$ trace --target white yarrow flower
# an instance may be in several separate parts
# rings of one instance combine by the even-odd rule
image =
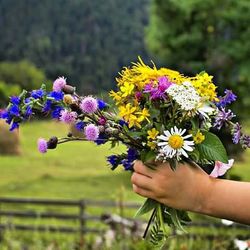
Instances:
[[[180,85],[176,84],[172,84],[166,91],[169,96],[170,96],[180,105],[182,110],[187,110],[185,111],[193,110],[197,108],[199,103],[200,103],[201,98],[198,93],[195,89],[190,82],[186,81],[187,82],[184,82]]]
[[[159,140],[157,144],[160,149],[159,148],[159,153],[158,158],[170,158],[177,157],[178,160],[182,154],[184,156],[188,159],[188,155],[187,152],[191,152],[195,148],[191,147],[194,145],[194,141],[186,140],[192,136],[193,135],[189,135],[183,136],[185,134],[186,130],[187,129],[179,129],[175,126],[173,129],[172,127],[170,131],[167,130],[163,132],[164,134],[157,137],[158,141]]]

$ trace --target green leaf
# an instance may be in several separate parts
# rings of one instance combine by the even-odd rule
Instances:
[[[144,163],[149,162],[155,160],[156,156],[156,153],[154,151],[150,151],[146,150],[148,151],[144,150],[146,151],[142,151],[140,157],[141,155],[141,159]]]
[[[220,161],[224,163],[228,163],[228,158],[226,150],[220,139],[214,134],[209,132],[205,132],[207,133],[204,133],[205,137],[205,139],[202,143],[197,145],[198,150],[199,150],[201,158],[214,161]]]
[[[149,198],[148,198],[137,211],[135,215],[135,217],[137,217],[147,213],[154,209],[156,207],[157,203],[156,201]]]

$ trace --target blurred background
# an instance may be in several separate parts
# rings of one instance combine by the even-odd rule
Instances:
[[[136,61],[139,55],[147,64],[153,60],[158,68],[162,66],[178,70],[185,74],[193,75],[204,70],[214,76],[214,81],[221,96],[224,89],[232,89],[238,97],[237,102],[231,107],[245,127],[245,132],[249,132],[250,119],[249,115],[250,103],[249,93],[250,87],[250,0],[242,0],[91,0],[0,0],[0,108],[4,108],[10,95],[16,95],[24,88],[28,90],[39,88],[43,82],[52,87],[53,80],[60,76],[66,77],[69,83],[76,86],[79,93],[84,95],[93,94],[107,98],[109,89],[115,89],[115,78],[123,66],[127,66]],[[101,207],[88,208],[86,212],[99,216],[103,213],[118,214],[123,216],[132,217],[134,212],[125,210],[125,202],[139,202],[143,200],[132,192],[129,175],[122,170],[111,173],[104,158],[111,153],[108,147],[97,147],[89,143],[76,143],[66,144],[46,155],[40,155],[36,149],[36,141],[38,137],[48,138],[53,135],[64,136],[69,129],[61,124],[43,120],[25,124],[18,133],[9,134],[7,126],[0,120],[0,197],[5,198],[68,199],[89,199],[113,201],[116,205],[112,208]],[[42,204],[38,207],[31,204],[15,204],[0,202],[0,224],[5,225],[0,232],[0,249],[92,249],[97,238],[90,233],[82,240],[78,233],[67,235],[59,232],[51,233],[47,226],[77,226],[78,220],[58,222],[55,216],[42,221],[37,217],[22,219],[22,216],[14,216],[16,209],[20,209],[23,214],[34,209],[42,213],[55,212],[74,213],[73,208],[55,207],[48,207]],[[235,239],[245,242],[249,229],[239,228],[234,224],[222,229],[213,226],[188,228],[188,232],[198,238],[172,238],[167,244],[168,249],[238,249],[234,243]],[[233,146],[224,134],[224,138],[229,153],[238,159],[227,178],[250,181],[250,152],[245,152]],[[117,237],[115,245],[105,249],[152,249],[145,243],[135,240],[120,241],[124,235]],[[220,223],[222,221],[203,216],[192,215],[194,221]],[[18,231],[11,225],[20,223],[34,226],[32,231]],[[103,227],[97,222],[90,221],[89,225],[93,228]],[[35,225],[44,225],[45,232],[40,232]]]

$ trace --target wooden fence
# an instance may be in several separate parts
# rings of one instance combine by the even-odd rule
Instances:
[[[79,233],[82,238],[85,234],[90,233],[100,234],[104,231],[98,228],[88,227],[85,223],[92,221],[101,222],[101,216],[87,214],[86,208],[89,207],[114,208],[114,207],[119,208],[122,214],[124,209],[135,209],[139,208],[139,203],[124,203],[108,201],[99,201],[83,199],[81,200],[66,200],[44,199],[13,198],[0,198],[0,231],[8,229],[27,231],[51,232],[72,233]],[[50,219],[52,218],[64,221],[78,221],[77,226],[57,226],[40,224],[42,225],[34,225],[18,224],[11,222],[13,221],[2,223],[3,218],[13,219],[14,218],[21,218],[25,219],[29,218],[38,219]],[[49,207],[49,206],[58,207],[72,207],[77,209],[78,213],[62,212],[37,211],[34,209],[30,210],[20,209],[11,210],[7,208],[2,209],[4,204],[12,204],[13,206],[23,204],[35,206],[37,205]],[[188,225],[188,227],[222,228],[229,228],[221,223],[201,222],[193,222]],[[249,234],[244,234],[244,236],[237,236],[241,238],[250,239],[250,230],[250,226],[234,223],[230,228],[245,229],[243,230],[249,231]],[[185,236],[196,238],[197,235],[188,234]],[[214,237],[213,235],[208,236],[205,238]]]

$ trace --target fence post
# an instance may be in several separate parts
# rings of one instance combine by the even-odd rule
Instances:
[[[84,219],[85,211],[85,206],[86,208],[85,202],[84,200],[80,200],[79,204],[80,208],[79,206],[80,210],[79,211],[80,227],[80,237],[81,241],[83,241],[85,232],[85,217]]]

